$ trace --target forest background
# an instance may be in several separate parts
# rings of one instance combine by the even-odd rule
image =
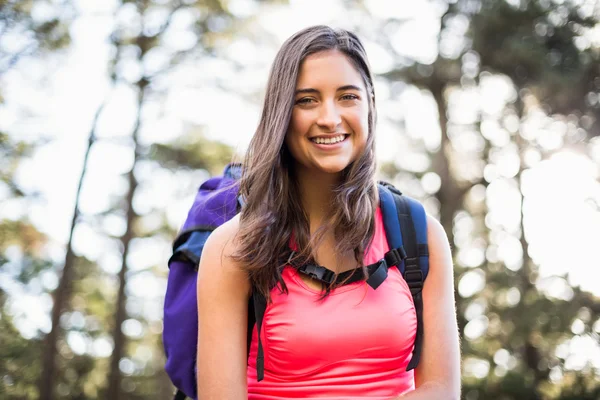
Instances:
[[[429,212],[442,222],[453,246],[459,322],[462,338],[464,399],[600,399],[600,2],[596,0],[334,0],[330,1],[186,0],[0,0],[0,398],[5,399],[168,399],[174,391],[163,369],[162,310],[171,245],[200,184],[244,150],[256,126],[270,63],[283,40],[302,27],[322,23],[354,30],[365,42],[375,75],[379,117],[377,154],[381,178],[392,182],[404,192],[424,202]]]

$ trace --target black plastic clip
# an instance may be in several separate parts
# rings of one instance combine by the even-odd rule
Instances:
[[[321,266],[314,264],[308,264],[298,269],[298,270],[304,274],[314,279],[327,284],[331,284],[333,282],[334,274],[333,272]]]

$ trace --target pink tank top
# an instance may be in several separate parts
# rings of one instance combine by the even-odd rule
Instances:
[[[410,290],[398,270],[394,267],[389,269],[389,276],[375,291],[363,281],[336,288],[324,301],[319,301],[321,293],[307,286],[293,267],[289,266],[283,270],[283,278],[289,290],[288,294],[282,293],[277,289],[271,290],[272,302],[266,310],[261,331],[261,336],[265,357],[265,372],[263,381],[257,382],[256,359],[258,348],[256,327],[253,333],[247,370],[248,390],[248,400],[266,400],[315,397],[328,400],[355,399],[386,400],[414,389],[414,371],[406,372],[406,368],[411,359],[417,324],[415,311]],[[377,209],[374,239],[365,256],[365,263],[370,264],[380,260],[389,249],[386,240],[381,211]]]

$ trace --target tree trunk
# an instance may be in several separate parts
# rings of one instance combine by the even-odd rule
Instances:
[[[57,344],[60,334],[60,317],[67,304],[70,297],[72,278],[75,260],[75,256],[72,245],[74,230],[80,215],[79,204],[82,185],[85,177],[89,155],[91,149],[96,139],[95,134],[97,123],[103,109],[106,103],[106,100],[97,110],[94,117],[88,140],[88,145],[85,152],[82,172],[79,180],[76,194],[76,198],[63,269],[59,284],[53,295],[54,298],[51,319],[51,330],[45,338],[45,344],[42,357],[42,370],[39,383],[39,390],[40,400],[50,400],[54,398],[54,386],[56,378],[56,364]]]
[[[126,198],[126,230],[120,239],[123,247],[122,264],[119,274],[119,288],[117,297],[115,321],[113,337],[114,347],[111,358],[108,385],[107,398],[113,400],[119,400],[121,392],[121,383],[122,377],[119,365],[121,359],[125,353],[126,339],[122,331],[122,325],[127,316],[125,306],[127,298],[125,291],[127,280],[127,259],[131,241],[134,237],[133,226],[134,221],[137,216],[133,207],[133,198],[138,184],[134,174],[140,151],[138,141],[138,137],[141,119],[141,108],[144,101],[145,91],[147,81],[143,80],[138,83],[138,104],[136,123],[132,135],[134,146],[134,161],[130,171],[127,174],[129,184],[129,188]]]
[[[440,203],[440,221],[446,232],[450,243],[452,247],[454,246],[453,227],[453,219],[455,214],[462,206],[463,193],[459,188],[456,181],[452,175],[448,153],[450,150],[450,142],[447,133],[447,126],[448,122],[446,102],[444,96],[444,86],[442,82],[436,82],[431,84],[429,88],[437,104],[441,134],[441,143],[439,151],[433,157],[433,170],[441,177],[441,187],[437,194],[437,197]]]
[[[522,184],[522,175],[524,171],[524,156],[527,145],[518,131],[515,138],[519,154],[520,165],[518,174],[516,178],[521,195],[520,243],[522,248],[522,268],[518,271],[519,277],[518,285],[519,283],[521,294],[521,300],[520,305],[525,313],[527,310],[527,305],[524,301],[530,291],[537,291],[537,289],[531,280],[533,272],[533,262],[528,252],[529,245],[525,236],[524,215],[524,199]],[[540,362],[542,357],[537,347],[532,341],[532,335],[534,328],[533,324],[526,324],[527,328],[524,338],[525,343],[522,352],[522,358],[525,364],[533,373],[534,380],[533,385],[536,400],[540,398],[538,388],[540,383],[546,380],[549,374],[548,368],[544,371],[540,370]],[[515,103],[517,113],[520,123],[522,123],[524,110],[524,106],[520,93]]]

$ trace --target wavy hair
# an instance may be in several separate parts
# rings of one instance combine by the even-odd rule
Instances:
[[[237,238],[240,244],[234,257],[248,273],[254,289],[259,291],[270,300],[270,290],[278,285],[284,291],[288,292],[281,276],[282,268],[288,264],[290,253],[289,242],[292,234],[299,249],[294,258],[301,263],[314,261],[314,252],[326,232],[330,230],[334,233],[337,254],[347,254],[351,252],[367,278],[367,271],[363,262],[363,255],[371,240],[374,232],[374,216],[378,201],[375,179],[374,134],[376,119],[375,100],[372,76],[364,47],[356,35],[349,31],[322,26],[314,26],[296,33],[284,43],[275,58],[269,76],[260,122],[247,150],[239,192],[245,197],[246,205],[241,213],[239,230]],[[341,183],[334,188],[333,204],[325,218],[323,226],[311,237],[308,216],[300,202],[301,196],[294,176],[293,159],[285,143],[293,108],[297,80],[300,68],[305,58],[313,54],[331,50],[336,50],[344,54],[360,74],[367,90],[368,106],[368,135],[365,151],[343,171]],[[324,298],[334,288],[342,284],[335,281],[325,289]]]

